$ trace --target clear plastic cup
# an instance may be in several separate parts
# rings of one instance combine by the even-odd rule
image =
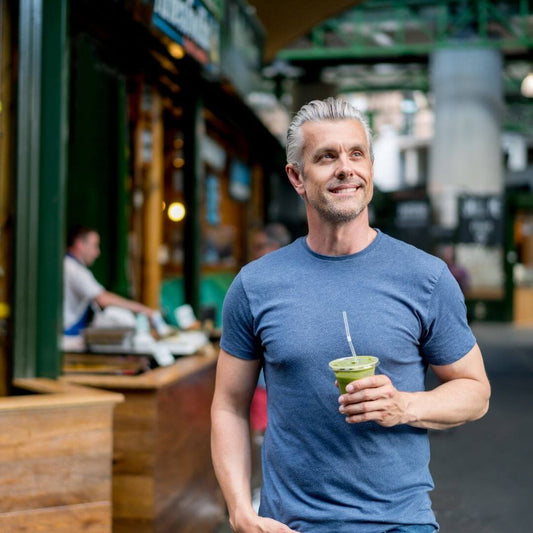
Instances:
[[[352,356],[336,359],[329,362],[329,366],[333,371],[337,380],[340,393],[343,394],[346,392],[346,386],[353,381],[375,374],[375,369],[379,362],[378,358],[374,356],[362,355],[357,355],[357,362],[354,362],[354,358]]]

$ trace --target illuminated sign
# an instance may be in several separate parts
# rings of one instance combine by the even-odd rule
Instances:
[[[153,14],[153,24],[169,37],[183,46],[185,50],[202,64],[218,65],[220,53],[220,25],[203,3],[197,0],[155,0]]]

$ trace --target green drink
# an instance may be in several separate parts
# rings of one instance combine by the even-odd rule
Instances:
[[[346,386],[353,381],[369,376],[374,375],[376,367],[379,361],[378,357],[361,355],[357,357],[357,362],[354,362],[354,357],[347,357],[336,359],[330,362],[329,366],[335,374],[340,392],[343,395],[346,391]]]

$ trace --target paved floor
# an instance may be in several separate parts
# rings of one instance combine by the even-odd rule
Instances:
[[[487,415],[480,421],[447,431],[430,433],[432,455],[431,468],[436,487],[432,497],[436,514],[441,526],[441,531],[447,533],[529,533],[533,528],[533,329],[519,329],[499,324],[474,324],[473,328],[483,352],[487,370],[492,386],[491,406]]]
[[[473,324],[474,332],[482,349],[488,374],[492,385],[492,398],[489,413],[480,421],[450,430],[430,432],[432,456],[431,469],[437,487],[432,496],[435,511],[443,533],[530,533],[533,529],[533,329],[518,329],[508,324]],[[217,533],[225,533],[231,531],[227,524],[222,524]]]

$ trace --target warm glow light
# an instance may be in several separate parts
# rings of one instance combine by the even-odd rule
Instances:
[[[169,205],[168,211],[168,218],[174,222],[178,222],[184,219],[186,214],[186,210],[184,204],[180,202],[174,202]]]
[[[173,42],[168,45],[168,51],[170,55],[176,59],[181,59],[185,56],[185,52],[183,48],[180,44]]]
[[[173,166],[178,169],[183,167],[185,163],[184,159],[180,157],[178,157],[173,160]]]
[[[164,201],[162,201],[162,211],[165,211],[166,207],[166,202]]]
[[[529,98],[533,98],[533,72],[530,72],[523,80],[521,86],[521,92],[523,96]]]

